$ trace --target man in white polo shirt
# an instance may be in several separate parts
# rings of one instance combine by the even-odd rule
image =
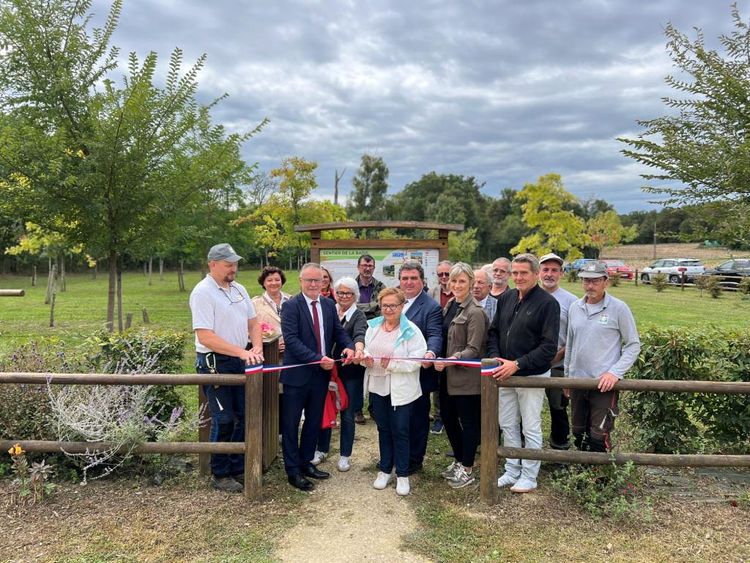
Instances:
[[[198,373],[220,373],[243,374],[247,364],[263,363],[262,337],[260,325],[255,318],[255,309],[245,288],[235,281],[238,261],[242,259],[228,243],[213,245],[208,254],[209,274],[191,291],[190,304],[197,356],[196,366]],[[210,442],[243,442],[245,421],[244,402],[244,386],[203,385],[212,420]],[[212,486],[217,489],[232,492],[243,491],[244,456],[240,454],[215,454],[211,456]],[[249,336],[253,347],[247,350]]]

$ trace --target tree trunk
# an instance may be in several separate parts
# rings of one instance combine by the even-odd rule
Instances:
[[[114,320],[117,280],[117,253],[115,250],[111,250],[109,254],[109,265],[108,292],[107,315],[107,321],[106,325],[109,332],[114,332]]]
[[[163,257],[159,257],[159,277],[160,281],[163,281],[164,265],[164,261]]]
[[[54,273],[53,270],[52,258],[48,256],[48,280],[47,287],[44,304],[50,304],[51,300],[52,288],[52,282]]]
[[[128,312],[126,316],[125,326],[125,330],[128,330],[131,326],[132,325],[133,313]]]
[[[59,275],[60,283],[60,291],[65,293],[66,289],[66,280],[65,257],[65,253],[60,253],[58,258],[58,262],[60,265]]]
[[[48,289],[49,293],[50,315],[50,323],[49,325],[52,329],[55,325],[54,314],[55,301],[56,297],[56,279],[57,275],[56,266],[53,265],[50,271],[49,284]]]
[[[142,313],[143,323],[146,324],[150,324],[150,320],[146,306],[142,308]]]
[[[92,279],[95,280],[97,279],[98,271],[98,260],[94,262],[94,265],[92,271]]]
[[[121,333],[123,332],[123,321],[122,298],[122,267],[120,259],[117,261],[116,276],[117,305],[118,327],[118,332]]]
[[[33,264],[32,269],[32,274],[31,283],[32,287],[35,287],[37,282],[37,266]]]
[[[152,280],[153,262],[153,258],[154,257],[150,256],[148,262],[148,285],[151,286],[152,284]]]
[[[179,291],[181,292],[185,292],[184,273],[184,260],[180,259],[179,265],[178,276],[178,281]]]

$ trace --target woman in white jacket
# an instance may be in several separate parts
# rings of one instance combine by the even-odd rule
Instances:
[[[386,288],[379,293],[378,300],[382,316],[369,321],[365,339],[365,359],[367,387],[370,394],[370,401],[378,430],[380,455],[379,472],[373,486],[377,489],[385,489],[392,480],[394,465],[397,478],[396,492],[402,496],[410,493],[408,473],[409,459],[409,422],[412,404],[421,396],[419,377],[421,362],[402,360],[391,358],[422,358],[426,352],[426,343],[421,332],[403,313],[403,307],[406,300],[402,290],[395,288]]]

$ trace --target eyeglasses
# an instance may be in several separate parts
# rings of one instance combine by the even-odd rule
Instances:
[[[450,273],[446,272],[442,273],[437,273],[437,276],[440,277],[449,277],[450,275]]]
[[[339,297],[346,298],[353,297],[355,293],[351,292],[337,291],[336,294]]]
[[[222,294],[229,300],[230,304],[234,304],[242,302],[244,300],[244,296],[240,290],[234,286],[230,284],[228,291],[224,291],[223,289],[219,288]],[[232,292],[233,288],[236,291],[238,298],[232,298]]]
[[[392,311],[395,310],[403,305],[404,304],[400,303],[398,304],[382,304],[380,305],[381,309],[386,310]]]
[[[582,284],[585,285],[597,285],[604,282],[606,278],[602,277],[599,277],[601,278],[586,278],[582,279]]]
[[[322,278],[299,278],[304,282],[310,284],[322,284]]]
[[[375,268],[375,264],[373,263],[367,264],[369,263],[362,263],[358,266],[361,268],[366,269],[373,269]]]
[[[496,273],[508,273],[508,271],[504,269],[497,268],[493,268],[493,272]]]

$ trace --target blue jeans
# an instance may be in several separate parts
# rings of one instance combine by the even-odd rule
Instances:
[[[391,399],[390,395],[384,397],[370,392],[370,401],[378,428],[380,456],[379,469],[385,473],[390,473],[395,465],[397,477],[407,477],[409,469],[410,433],[410,419],[412,403],[395,407],[391,406]]]
[[[203,389],[207,399],[211,420],[210,442],[244,442],[245,424],[245,386],[227,386],[203,385]],[[211,470],[213,475],[217,477],[224,477],[242,474],[244,470],[244,454],[211,454]],[[216,373],[225,373],[244,374],[245,363],[241,359],[228,356],[216,355],[215,368]],[[211,373],[206,363],[206,354],[197,354],[196,369],[198,373]]]
[[[363,375],[357,375],[353,376],[345,376],[342,380],[349,402],[348,408],[340,412],[341,421],[340,430],[340,456],[350,457],[352,453],[355,434],[355,415],[357,411],[362,409],[363,385]],[[317,450],[323,452],[327,453],[330,449],[332,430],[330,429],[321,429],[318,439]]]

